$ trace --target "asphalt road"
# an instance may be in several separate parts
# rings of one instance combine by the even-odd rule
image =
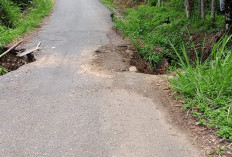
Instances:
[[[196,146],[192,144],[191,139],[186,132],[182,130],[178,127],[168,122],[168,114],[161,109],[162,103],[160,99],[159,91],[154,90],[154,98],[149,98],[139,91],[146,91],[143,89],[150,89],[153,83],[153,77],[144,76],[143,74],[126,73],[116,74],[113,73],[105,74],[90,71],[95,67],[83,68],[84,63],[88,63],[92,58],[92,52],[100,46],[109,43],[109,39],[107,35],[111,30],[112,24],[109,10],[97,0],[57,0],[53,13],[47,23],[33,39],[25,45],[25,47],[35,45],[38,41],[42,41],[42,51],[37,57],[37,61],[33,63],[26,65],[15,71],[1,77],[0,78],[0,156],[5,157],[9,156],[14,157],[47,156],[55,157],[64,156],[89,157],[194,157],[200,156],[200,149]]]

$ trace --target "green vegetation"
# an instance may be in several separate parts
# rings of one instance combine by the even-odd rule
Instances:
[[[4,68],[0,67],[0,75],[4,75],[5,74],[9,72]]]
[[[32,30],[40,25],[40,23],[45,16],[48,15],[51,10],[53,3],[51,0],[0,0],[0,53],[5,45],[9,43],[18,38],[24,34]]]
[[[133,42],[138,42],[134,44],[136,44],[138,48],[139,52],[142,56],[152,67],[156,67],[156,65],[165,57],[163,56],[169,57],[174,60],[176,59],[175,55],[170,51],[170,47],[169,40],[176,46],[180,45],[185,39],[185,32],[187,31],[187,27],[185,27],[187,20],[184,14],[182,15],[181,13],[169,8],[159,7],[153,7],[146,5],[142,5],[137,8],[128,9],[125,13],[125,19],[121,20],[122,19],[115,19],[116,25],[117,28],[123,31],[125,36],[132,38]],[[171,23],[166,25],[164,22],[169,16]],[[155,51],[156,47],[162,47],[162,52]],[[139,45],[138,40],[143,43]]]
[[[131,39],[138,47],[139,52],[144,59],[154,68],[165,58],[168,58],[170,64],[174,65],[178,60],[175,54],[171,48],[169,41],[173,43],[177,49],[180,49],[180,45],[184,42],[187,48],[191,44],[190,37],[193,34],[197,34],[204,33],[208,34],[213,33],[218,31],[224,27],[224,15],[217,15],[214,23],[208,14],[204,20],[196,20],[196,16],[193,16],[190,20],[186,17],[183,6],[175,5],[179,1],[175,1],[175,0],[165,4],[170,7],[162,7],[147,5],[141,5],[137,7],[126,10],[122,19],[114,19],[116,27],[122,31],[126,37],[132,38]],[[170,22],[169,24],[165,23],[169,17]],[[156,50],[158,46],[158,50],[162,49],[162,52]],[[107,5],[108,4],[112,1],[108,1]],[[203,43],[203,41],[200,42]]]
[[[113,0],[101,0],[103,3],[109,6],[115,6],[113,4]]]
[[[195,64],[191,64],[184,47],[182,47],[182,53],[178,52],[173,45],[172,45],[179,59],[182,72],[177,72],[178,76],[174,79],[170,80],[175,91],[176,91],[185,97],[186,104],[184,107],[185,110],[191,110],[194,116],[198,119],[201,124],[206,125],[213,129],[217,130],[216,133],[218,136],[232,140],[232,85],[231,87],[232,79],[232,50],[226,46],[232,37],[225,37],[225,39],[220,41],[214,46],[210,56],[206,61],[202,62],[196,50],[196,60]],[[183,55],[185,59],[182,59],[181,55]]]

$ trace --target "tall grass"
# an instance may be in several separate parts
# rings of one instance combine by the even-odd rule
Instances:
[[[171,44],[175,52],[179,59],[182,70],[181,72],[177,72],[178,75],[175,79],[171,80],[172,85],[176,91],[183,95],[186,101],[185,109],[192,110],[195,117],[198,118],[201,123],[210,127],[217,130],[216,134],[224,138],[230,139],[232,142],[232,76],[232,51],[228,44],[231,40],[231,37],[226,36],[226,37],[218,42],[213,48],[210,56],[204,63],[196,50],[196,63],[191,63],[188,57],[184,46],[181,48],[182,52],[178,52],[175,47]]]
[[[19,21],[20,17],[20,11],[19,7],[16,6],[13,2],[6,0],[0,0],[0,24],[7,27],[12,28],[16,27]]]

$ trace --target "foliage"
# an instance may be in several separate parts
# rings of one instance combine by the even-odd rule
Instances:
[[[103,3],[109,6],[114,6],[113,1],[114,0],[101,0]]]
[[[0,0],[0,24],[4,25],[4,26],[12,28],[16,27],[16,26],[18,23],[20,16],[19,8],[16,6],[10,1],[4,0]]]
[[[212,128],[217,130],[216,134],[221,137],[229,139],[232,141],[232,85],[232,50],[226,46],[231,39],[231,37],[225,37],[225,39],[218,42],[213,48],[210,57],[206,61],[202,62],[197,51],[196,50],[196,54],[197,60],[195,64],[191,64],[188,58],[184,47],[182,47],[182,52],[177,51],[175,47],[172,45],[173,48],[180,61],[180,65],[182,68],[182,72],[177,72],[178,75],[175,79],[171,80],[172,85],[176,91],[183,95],[184,95],[186,102],[185,109],[193,111],[193,115],[198,118],[201,124],[206,125]],[[180,56],[183,55],[184,59]]]
[[[146,61],[154,68],[164,59],[162,58],[168,58],[169,62],[174,65],[179,61],[172,49],[170,48],[169,39],[177,49],[180,50],[180,46],[183,42],[187,48],[191,43],[189,35],[192,34],[208,33],[212,33],[216,32],[224,27],[224,17],[221,15],[217,15],[215,22],[212,21],[210,15],[207,14],[205,20],[199,20],[198,16],[196,15],[189,19],[185,16],[184,1],[182,0],[170,0],[165,2],[165,7],[154,6],[148,5],[141,5],[137,7],[132,8],[125,11],[125,16],[121,19],[114,19],[117,28],[123,31],[124,35],[132,39],[134,43],[140,41],[142,44],[136,43],[139,47],[139,52]],[[112,4],[113,0],[103,0],[103,2],[107,2],[107,4]],[[157,47],[162,49],[162,52],[157,52],[156,49]],[[170,24],[165,23],[165,22],[169,16]],[[154,1],[149,1],[151,5]]]
[[[5,69],[6,68],[0,67],[0,68],[0,75],[4,75],[5,74],[9,72]]]
[[[17,7],[18,5],[21,9],[22,10],[23,10],[30,6],[33,2],[33,0],[9,0],[15,3],[16,5],[17,3]]]
[[[150,0],[149,3],[150,6],[156,6],[157,4],[157,0]]]
[[[21,15],[19,12],[20,8],[15,5],[11,2],[3,0],[0,0],[0,4],[3,4],[3,2],[7,2],[6,9],[4,10],[5,14],[0,14],[0,35],[1,33],[0,40],[0,52],[2,51],[1,50],[6,44],[11,42],[17,38],[18,38],[24,34],[32,30],[33,28],[38,27],[42,19],[47,15],[48,15],[53,5],[51,0],[33,0],[28,9],[27,7],[27,12]],[[10,27],[8,23],[12,23],[12,26],[14,26],[14,27]],[[5,19],[6,22],[1,22],[1,19]]]
[[[185,37],[186,28],[184,25],[187,19],[181,14],[170,8],[158,7],[153,7],[146,5],[142,5],[135,9],[133,8],[126,11],[125,14],[125,19],[121,20],[122,19],[115,19],[116,27],[124,32],[124,35],[133,39],[137,39],[143,42],[144,46],[140,48],[140,52],[144,59],[150,63],[154,67],[162,60],[165,55],[167,57],[174,61],[176,58],[170,50],[170,46],[169,41],[170,39],[174,44],[174,45],[178,47]],[[163,50],[163,52],[158,52],[154,51],[155,47],[161,47]],[[171,24],[166,24],[165,22],[169,16]]]

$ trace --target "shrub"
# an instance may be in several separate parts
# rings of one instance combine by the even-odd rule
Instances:
[[[116,27],[124,32],[124,35],[133,39],[138,39],[144,43],[144,47],[140,47],[140,53],[144,58],[147,61],[154,67],[160,62],[161,62],[164,56],[168,57],[171,60],[175,60],[178,58],[174,54],[170,48],[169,40],[171,40],[176,47],[180,47],[179,46],[185,39],[185,35],[186,29],[185,25],[187,20],[183,14],[177,12],[170,8],[157,7],[153,7],[146,5],[142,5],[138,8],[128,9],[125,13],[125,19],[121,20],[122,19],[115,19]],[[161,47],[163,51],[159,52],[154,51],[154,47]],[[171,23],[169,24],[164,23],[165,22],[169,16]]]
[[[12,28],[16,27],[19,21],[20,16],[20,12],[18,7],[14,5],[11,1],[5,0],[0,0],[0,24],[1,24],[7,27]]]
[[[4,75],[5,74],[9,72],[5,69],[6,68],[0,67],[0,68],[0,75]]]
[[[10,0],[16,4],[18,5],[16,6],[18,6],[22,9],[20,10],[24,10],[32,4],[33,0]]]
[[[189,109],[193,110],[194,116],[206,125],[217,130],[216,134],[224,138],[230,139],[232,142],[232,85],[232,50],[227,48],[226,46],[231,39],[231,37],[225,37],[225,39],[220,41],[214,46],[210,56],[206,61],[202,62],[199,57],[198,57],[200,53],[196,52],[196,56],[197,60],[195,64],[191,64],[188,58],[184,47],[182,47],[182,53],[178,52],[172,44],[172,46],[176,53],[180,61],[180,65],[182,68],[182,72],[177,72],[178,76],[173,80],[171,80],[172,85],[174,88],[174,90],[182,94],[186,99],[187,104],[185,105],[185,109]],[[186,58],[182,59],[181,55],[182,55]]]

